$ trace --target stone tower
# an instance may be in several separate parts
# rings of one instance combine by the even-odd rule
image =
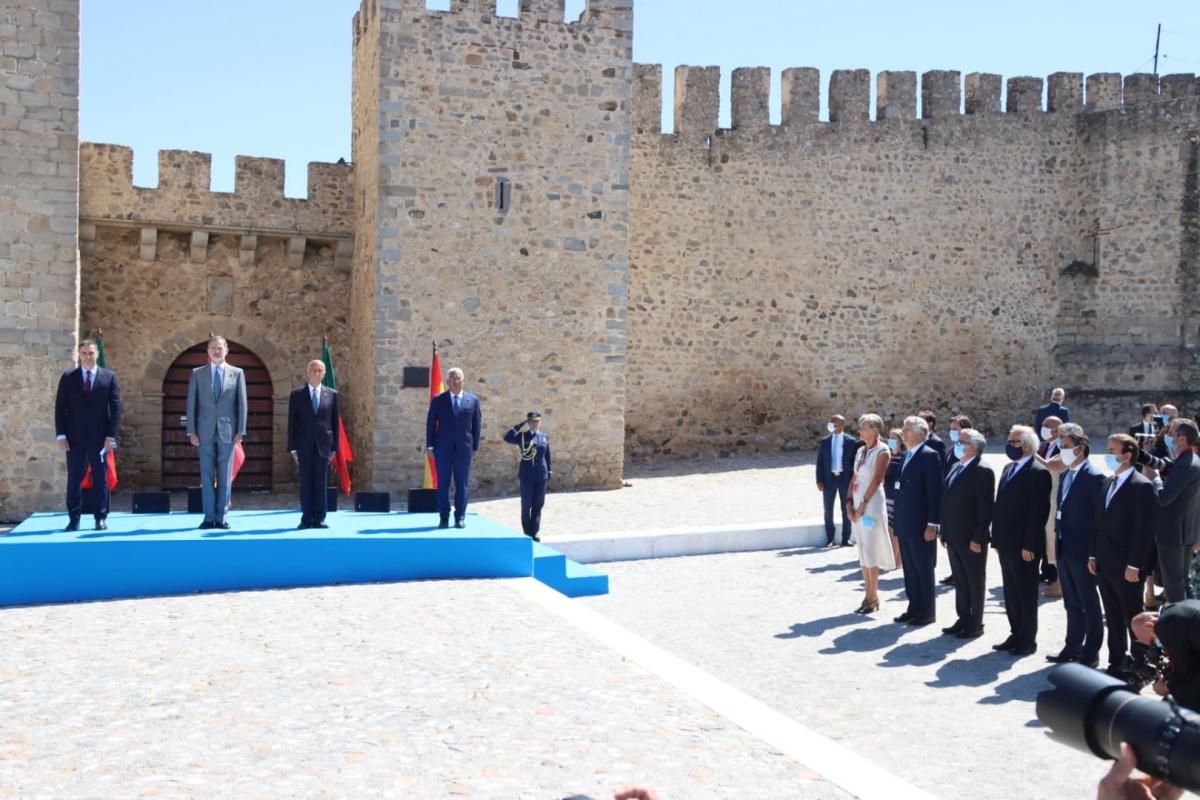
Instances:
[[[16,519],[34,510],[62,506],[61,457],[54,443],[53,390],[65,356],[74,350],[78,324],[79,271],[77,253],[78,209],[78,155],[79,1],[59,0],[53,3],[7,0],[0,11],[0,140],[4,156],[0,177],[0,371],[4,378],[4,410],[0,417],[0,519]]]
[[[486,423],[473,477],[483,489],[509,484],[516,468],[501,433],[532,408],[544,411],[555,445],[556,477],[566,486],[618,486],[623,462],[632,65],[632,0],[591,0],[579,21],[564,21],[562,0],[523,0],[518,18],[498,17],[493,0],[453,0],[450,12],[427,11],[424,0],[365,0],[354,20],[353,156],[356,184],[356,248],[351,290],[352,377],[359,389],[349,401],[357,432],[356,473],[359,484],[394,490],[420,484],[427,388],[403,386],[403,366],[428,366],[432,340],[439,344],[443,368],[463,366],[467,389],[481,396]]]

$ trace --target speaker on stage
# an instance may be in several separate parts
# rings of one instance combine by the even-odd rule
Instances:
[[[390,512],[390,492],[365,492],[361,491],[356,493],[354,510],[357,512],[368,512],[385,513]]]
[[[132,512],[136,514],[143,513],[163,514],[170,512],[170,493],[165,491],[157,492],[134,492],[132,499]]]
[[[408,490],[408,496],[407,509],[409,513],[437,513],[437,489],[412,488]]]
[[[327,487],[327,512],[334,512],[338,511],[338,497],[339,493],[337,487]]]
[[[188,502],[187,506],[189,514],[203,514],[203,506],[202,487],[190,487],[187,489],[188,497]]]

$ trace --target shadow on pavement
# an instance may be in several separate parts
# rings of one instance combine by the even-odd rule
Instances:
[[[883,649],[896,644],[901,636],[913,630],[910,626],[899,624],[884,624],[850,631],[834,639],[829,647],[818,650],[820,654],[836,654],[844,652],[869,652]]]
[[[998,684],[994,687],[994,695],[982,698],[977,702],[988,705],[998,705],[1014,701],[1030,703],[1034,702],[1038,693],[1050,687],[1047,676],[1053,666],[1049,665],[1035,672],[1019,675],[1006,682]]]
[[[938,669],[934,680],[925,682],[927,686],[938,688],[957,686],[977,687],[986,685],[998,680],[1000,674],[1013,667],[1013,659],[1006,654],[990,652],[982,656],[971,659],[957,659],[947,662]]]
[[[857,573],[861,569],[858,561],[854,560],[837,564],[828,564],[817,567],[809,567],[806,571],[815,574],[838,571],[853,570]]]
[[[863,619],[862,615],[854,614],[853,612],[791,625],[789,632],[775,634],[774,639],[792,639],[804,637],[814,637],[819,636],[835,628],[848,626]]]
[[[939,636],[934,639],[901,644],[884,654],[879,666],[888,667],[921,666],[941,661],[969,641],[952,636]]]

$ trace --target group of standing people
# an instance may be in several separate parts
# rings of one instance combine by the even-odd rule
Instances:
[[[843,418],[834,416],[818,452],[817,483],[825,498],[827,547],[837,546],[833,510],[844,497],[841,545],[857,543],[866,591],[857,614],[879,610],[879,572],[902,567],[907,607],[894,621],[918,627],[935,622],[935,573],[938,541],[947,552],[955,595],[956,619],[942,634],[967,639],[983,636],[989,547],[997,551],[1009,634],[992,648],[1022,657],[1037,651],[1039,582],[1049,582],[1048,596],[1062,596],[1068,624],[1063,647],[1046,658],[1052,663],[1077,662],[1097,668],[1104,639],[1108,638],[1108,673],[1132,681],[1143,646],[1130,635],[1130,622],[1144,609],[1143,584],[1156,571],[1167,602],[1200,597],[1200,431],[1194,421],[1146,407],[1141,438],[1132,432],[1110,434],[1104,441],[1106,473],[1091,464],[1092,442],[1081,426],[1070,422],[1062,390],[1055,390],[1051,402],[1037,410],[1035,427],[1013,425],[1003,444],[1008,461],[998,475],[982,458],[988,442],[965,415],[951,420],[948,444],[935,434],[936,419],[928,411],[911,416],[885,437],[881,417],[867,413],[857,420],[858,439],[847,434]]]

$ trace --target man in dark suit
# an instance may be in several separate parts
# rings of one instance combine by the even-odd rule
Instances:
[[[936,618],[934,574],[936,563],[936,540],[940,522],[943,481],[941,460],[936,451],[927,446],[928,424],[919,415],[905,419],[901,433],[908,449],[903,457],[894,510],[895,531],[900,541],[904,583],[909,608],[894,621],[919,626],[931,624]]]
[[[974,428],[969,416],[959,415],[951,419],[948,432],[949,443],[943,456],[942,463],[944,473],[948,475],[955,464],[958,463],[957,448],[961,431]],[[941,584],[951,586],[955,585],[955,575],[953,571],[938,582]]]
[[[1196,712],[1200,712],[1200,601],[1191,599],[1169,604],[1159,613],[1147,612],[1138,615],[1132,623],[1132,630],[1137,640],[1144,645],[1159,643],[1170,662],[1170,669],[1166,675],[1166,689],[1179,705]]]
[[[927,410],[923,410],[916,415],[920,417],[927,423],[929,430],[929,435],[926,441],[926,447],[930,448],[937,452],[943,463],[946,461],[947,453],[947,448],[945,442],[936,434],[936,417],[932,411]]]
[[[96,502],[94,517],[96,530],[105,530],[110,501],[105,458],[116,448],[116,438],[122,415],[122,407],[117,377],[111,370],[97,367],[98,347],[93,339],[83,339],[78,346],[79,367],[65,372],[60,378],[55,400],[55,423],[58,446],[66,453],[67,467],[66,505],[69,519],[66,531],[78,531],[82,505],[81,483],[86,469],[90,464]]]
[[[1104,481],[1104,497],[1092,541],[1088,568],[1097,578],[1107,626],[1109,662],[1107,672],[1114,677],[1132,679],[1132,663],[1129,652],[1129,626],[1134,616],[1143,611],[1142,588],[1150,546],[1153,540],[1155,520],[1158,505],[1153,484],[1133,467],[1138,451],[1136,440],[1126,434],[1113,434],[1108,439],[1107,463],[1115,473]],[[1133,642],[1133,656],[1138,659],[1145,649],[1140,643]]]
[[[1129,429],[1128,433],[1135,438],[1143,449],[1149,450],[1153,442],[1158,435],[1160,428],[1157,405],[1148,402],[1141,407],[1142,421]]]
[[[1035,416],[1034,429],[1039,431],[1048,416],[1056,416],[1063,422],[1070,422],[1070,410],[1062,404],[1065,399],[1065,390],[1061,388],[1055,388],[1051,393],[1050,402],[1037,409]]]
[[[943,630],[943,634],[969,639],[982,635],[987,555],[994,500],[994,472],[980,460],[987,442],[982,434],[968,427],[959,429],[955,448],[961,456],[947,476],[942,498],[940,537],[947,550],[954,579],[957,621]]]
[[[1038,595],[1038,559],[1045,553],[1045,528],[1050,512],[1051,479],[1047,469],[1035,458],[1039,440],[1031,427],[1014,425],[1009,432],[1006,443],[1006,453],[1012,462],[1002,472],[993,513],[992,543],[998,554],[1002,573],[1005,609],[1010,625],[1010,636],[992,647],[996,650],[1009,652],[1015,656],[1032,655],[1036,650]]]
[[[1200,431],[1193,420],[1175,418],[1164,439],[1172,458],[1169,469],[1165,469],[1162,487],[1158,494],[1159,511],[1157,516],[1155,534],[1159,570],[1168,602],[1177,602],[1187,599],[1187,585],[1194,552],[1200,548],[1200,462],[1193,449],[1200,440]]]
[[[1103,618],[1096,577],[1087,569],[1091,541],[1104,496],[1104,477],[1090,462],[1090,441],[1079,427],[1068,423],[1060,427],[1060,457],[1066,468],[1060,478],[1055,526],[1056,560],[1067,620],[1065,643],[1059,653],[1048,655],[1045,659],[1052,663],[1078,662],[1096,668],[1104,633]]]
[[[464,391],[464,372],[458,367],[449,370],[447,374],[448,390],[440,394],[431,402],[427,416],[426,437],[427,450],[432,451],[435,461],[438,482],[437,495],[440,521],[439,528],[448,528],[450,505],[449,489],[452,476],[455,484],[454,507],[456,528],[465,528],[465,516],[467,507],[469,473],[472,456],[478,449],[481,437],[482,419],[480,401],[474,394]]]
[[[317,359],[309,362],[307,369],[307,384],[293,390],[289,398],[288,417],[288,449],[299,468],[301,519],[298,529],[327,528],[325,521],[327,510],[327,480],[330,461],[336,455],[339,425],[338,395],[335,389],[321,385],[327,370],[322,360]]]
[[[816,467],[816,483],[818,490],[823,493],[826,536],[826,547],[835,547],[834,505],[841,509],[842,521],[841,546],[850,546],[851,523],[846,513],[846,506],[853,470],[855,454],[860,442],[845,432],[845,417],[835,414],[827,424],[828,435],[820,441]]]
[[[521,511],[523,532],[535,541],[540,541],[540,519],[545,499],[547,483],[552,475],[552,458],[548,435],[540,430],[541,414],[535,411],[527,414],[526,419],[513,426],[504,436],[505,442],[518,446],[520,458],[518,473],[521,496]],[[528,424],[528,431],[522,433],[521,428]]]

